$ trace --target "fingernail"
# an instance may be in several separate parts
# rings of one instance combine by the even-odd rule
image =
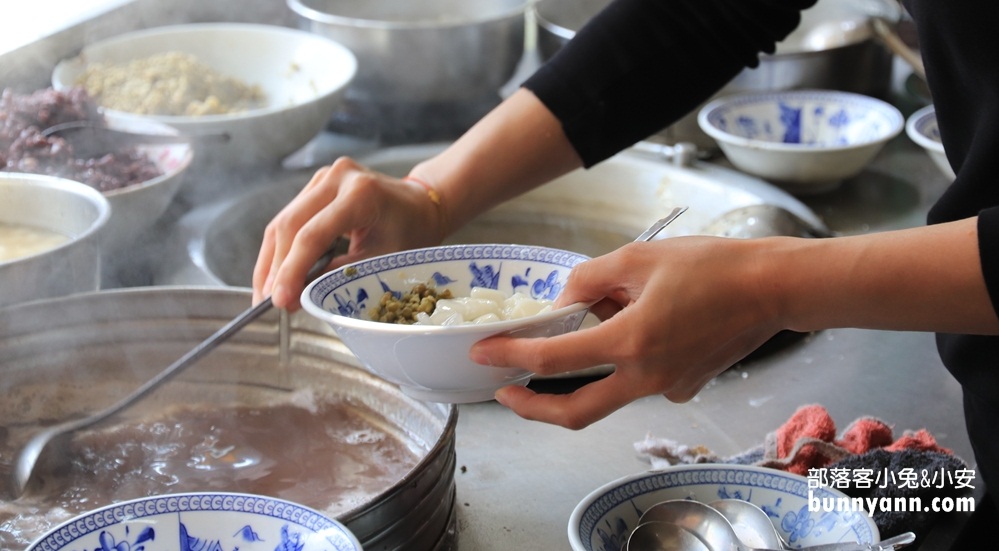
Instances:
[[[494,398],[498,404],[509,407],[505,400],[505,397],[507,393],[506,390],[509,387],[504,387],[497,390],[494,394]]]
[[[263,283],[261,289],[261,293],[264,297],[271,293],[271,291],[274,281],[273,275],[268,275],[268,276]]]
[[[280,286],[275,287],[271,293],[272,302],[273,302],[275,306],[282,307],[286,306],[288,302],[288,293],[283,285],[278,285]]]
[[[492,366],[489,356],[480,350],[476,347],[473,347],[470,351],[470,359],[474,362],[481,365]]]

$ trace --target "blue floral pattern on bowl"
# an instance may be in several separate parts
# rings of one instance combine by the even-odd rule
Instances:
[[[716,129],[738,138],[784,144],[791,146],[851,146],[880,140],[902,126],[901,114],[877,99],[857,94],[817,91],[800,91],[791,93],[753,94],[720,103],[706,113],[706,121]]]
[[[657,503],[670,499],[693,499],[703,502],[733,498],[752,502],[764,510],[792,548],[845,541],[876,542],[880,537],[875,524],[864,511],[810,511],[808,506],[809,492],[817,499],[846,497],[838,491],[826,488],[809,488],[807,478],[781,471],[751,466],[706,464],[693,466],[683,465],[626,477],[597,489],[578,504],[570,519],[569,536],[575,551],[618,551],[644,511]]]
[[[142,498],[108,506],[77,517],[58,526],[32,544],[27,551],[361,551],[361,545],[345,526],[311,509],[286,501],[263,496],[233,493],[186,493]]]
[[[359,319],[369,319],[366,315],[370,300],[378,301],[386,291],[398,297],[407,292],[416,284],[431,281],[440,288],[449,287],[456,296],[462,296],[475,287],[504,290],[509,293],[523,292],[535,299],[554,300],[564,286],[568,270],[589,257],[566,251],[516,245],[484,245],[480,246],[454,246],[408,251],[364,261],[333,273],[312,289],[311,296],[315,302],[332,306],[331,310],[343,316]],[[388,280],[380,275],[386,272],[392,272],[403,266],[414,269],[427,265],[436,265],[442,261],[456,261],[448,264],[448,270],[436,270],[424,277],[410,276]],[[523,267],[511,262],[504,269],[504,261],[525,260],[555,265],[566,270],[551,269],[539,274],[534,266]],[[365,278],[370,281],[357,285],[347,285]]]
[[[554,300],[561,292],[573,267],[590,258],[574,252],[538,246],[505,244],[468,244],[418,249],[377,257],[352,264],[326,274],[310,284],[302,293],[302,305],[307,312],[329,324],[348,348],[370,372],[400,386],[409,396],[432,401],[458,403],[492,400],[497,389],[510,384],[526,384],[533,374],[525,369],[495,367],[474,363],[469,356],[469,349],[480,340],[500,333],[514,337],[550,337],[577,330],[586,314],[586,305],[576,304],[522,318],[483,323],[445,326],[396,324],[373,321],[369,313],[378,305],[385,293],[401,296],[418,284],[433,283],[440,289],[447,288],[456,296],[467,296],[474,287],[495,289],[509,296],[519,291],[533,298]]]

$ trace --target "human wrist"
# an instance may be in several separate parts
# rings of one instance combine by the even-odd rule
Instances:
[[[427,199],[434,207],[436,214],[437,226],[438,230],[436,235],[439,241],[443,241],[450,231],[449,216],[442,193],[427,181],[416,175],[410,174],[403,178],[403,182],[419,188],[423,191]]]
[[[752,257],[756,260],[751,270],[751,277],[755,279],[761,307],[770,322],[779,330],[810,331],[816,329],[810,326],[812,322],[807,314],[814,297],[810,295],[808,281],[811,277],[810,264],[814,265],[812,254],[809,250],[810,240],[786,237],[772,237],[751,241],[756,250],[752,251]]]

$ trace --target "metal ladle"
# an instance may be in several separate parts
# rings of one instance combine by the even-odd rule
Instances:
[[[272,301],[270,296],[241,313],[213,334],[123,399],[109,407],[94,414],[47,427],[32,436],[18,454],[13,465],[12,474],[13,491],[15,498],[23,494],[42,453],[51,442],[69,435],[74,432],[93,425],[117,414],[149,394],[161,385],[174,377],[209,353],[244,327],[272,308]],[[307,281],[311,281],[320,275],[338,251],[340,240],[337,241],[316,263],[307,275]]]
[[[716,236],[747,239],[774,236],[809,237],[830,237],[831,233],[824,227],[819,227],[806,221],[784,207],[766,203],[761,203],[740,207],[727,211],[715,218],[702,229],[703,233]]]
[[[720,511],[707,504],[691,500],[677,499],[661,502],[651,507],[640,516],[639,524],[650,522],[666,522],[675,524],[691,532],[712,550],[748,551],[780,551],[786,548],[781,543],[774,548],[749,546],[741,540],[730,522]],[[897,549],[911,543],[916,537],[909,532],[875,543],[842,542],[803,547],[797,551],[885,551]],[[767,517],[768,529],[773,530],[772,525]]]

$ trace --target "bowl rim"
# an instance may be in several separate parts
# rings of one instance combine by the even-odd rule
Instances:
[[[881,99],[858,93],[835,90],[813,89],[799,89],[795,90],[735,93],[712,100],[700,109],[697,116],[698,124],[703,131],[722,145],[726,144],[764,150],[788,152],[810,151],[819,152],[827,152],[851,150],[886,142],[899,135],[905,126],[905,118],[897,107]],[[715,126],[711,121],[712,116],[719,110],[736,105],[753,104],[780,98],[803,99],[813,97],[819,99],[845,100],[870,104],[885,116],[891,124],[888,131],[875,138],[846,145],[830,145],[817,149],[806,144],[792,144],[759,140],[738,136],[722,130]]]
[[[58,254],[84,240],[99,234],[108,224],[112,214],[112,208],[108,198],[104,194],[92,187],[84,183],[66,178],[34,173],[11,172],[0,170],[0,189],[9,184],[27,187],[40,186],[81,196],[91,202],[97,211],[97,215],[86,230],[75,236],[70,236],[69,240],[55,247],[24,256],[5,261],[0,260],[0,267],[47,255]]]
[[[752,465],[720,463],[702,463],[700,464],[677,464],[661,469],[648,470],[623,476],[600,485],[581,499],[573,509],[570,515],[567,527],[567,531],[570,547],[574,550],[582,550],[587,548],[583,541],[579,538],[579,526],[586,511],[598,498],[623,485],[674,472],[709,470],[726,471],[741,471],[745,473],[780,476],[792,479],[804,485],[809,485],[808,479],[800,475],[777,469]],[[865,514],[861,515],[869,527],[876,542],[881,540],[880,532],[870,515]],[[825,487],[823,489],[838,496],[844,494],[835,488]]]
[[[369,330],[390,335],[428,335],[435,334],[460,335],[502,332],[548,322],[589,309],[588,304],[578,302],[543,313],[521,318],[485,323],[444,326],[436,325],[397,324],[354,318],[329,311],[312,300],[312,291],[330,277],[339,277],[346,271],[362,265],[378,263],[390,258],[424,253],[429,251],[497,247],[521,247],[531,249],[564,253],[580,258],[578,264],[591,258],[580,253],[563,249],[535,245],[488,243],[484,243],[443,245],[406,250],[372,257],[354,262],[325,273],[314,280],[303,289],[300,298],[301,305],[308,313],[330,324],[347,328]],[[356,276],[344,276],[350,278],[330,291],[355,280],[372,274],[367,273]],[[387,269],[393,270],[406,266],[398,265]],[[461,260],[459,257],[445,261]]]
[[[74,66],[86,67],[88,54],[96,48],[111,48],[130,41],[148,37],[207,32],[240,33],[251,32],[271,34],[277,36],[292,37],[305,42],[321,45],[339,57],[349,66],[335,86],[317,92],[315,96],[306,100],[290,104],[272,104],[233,113],[192,116],[142,114],[102,107],[98,110],[106,116],[116,118],[154,120],[169,125],[184,125],[252,120],[288,110],[313,104],[344,91],[356,76],[358,65],[356,55],[341,43],[314,33],[273,24],[218,22],[195,23],[163,25],[123,33],[88,44],[77,55],[61,59],[54,68],[51,75],[51,82],[54,89],[64,91],[69,87],[75,86],[74,82],[64,82],[61,77],[66,72],[74,71]]]
[[[335,528],[359,551],[363,548],[358,539],[343,523],[313,508],[277,497],[241,492],[205,491],[196,491],[147,496],[114,503],[83,512],[51,528],[32,542],[25,551],[36,551],[52,549],[51,545],[62,547],[67,539],[60,533],[67,532],[77,539],[108,526],[120,523],[127,520],[159,515],[181,509],[185,506],[177,504],[157,507],[152,511],[135,511],[135,505],[149,503],[178,502],[186,499],[199,498],[198,505],[207,498],[210,504],[185,510],[192,511],[236,512],[257,515],[266,514],[248,506],[236,511],[213,506],[220,500],[234,500],[243,499],[252,504],[258,501],[273,502],[288,509],[292,514],[281,518],[316,531]],[[317,529],[301,523],[303,519],[312,518],[319,524]],[[94,517],[107,521],[104,524],[84,521]],[[83,524],[83,530],[78,526],[73,530],[73,526]]]
[[[926,135],[923,131],[927,125],[931,123],[936,124],[935,106],[931,104],[923,107],[912,113],[906,121],[906,132],[910,139],[917,144],[927,149],[940,153],[944,153],[944,147],[942,142],[933,139]]]
[[[182,154],[178,163],[173,169],[164,169],[159,160],[155,158],[146,151],[141,144],[135,146],[139,153],[145,156],[164,172],[160,175],[145,181],[138,182],[100,193],[112,199],[155,186],[173,178],[178,177],[188,169],[193,162],[194,154],[194,149],[191,143],[179,143],[174,145],[182,148]],[[141,121],[151,132],[172,135],[181,134],[177,129],[161,121],[150,118],[143,119],[130,119],[128,123]],[[129,125],[122,125],[125,119],[107,119],[108,127],[115,128]]]
[[[531,5],[539,0],[520,0],[516,6],[476,17],[438,21],[431,19],[415,21],[399,21],[371,19],[343,16],[321,11],[309,5],[304,0],[286,0],[287,6],[296,14],[312,22],[331,25],[341,25],[351,27],[404,31],[408,30],[447,29],[458,28],[480,24],[485,22],[498,21],[518,17],[524,17],[526,26],[526,15]]]

